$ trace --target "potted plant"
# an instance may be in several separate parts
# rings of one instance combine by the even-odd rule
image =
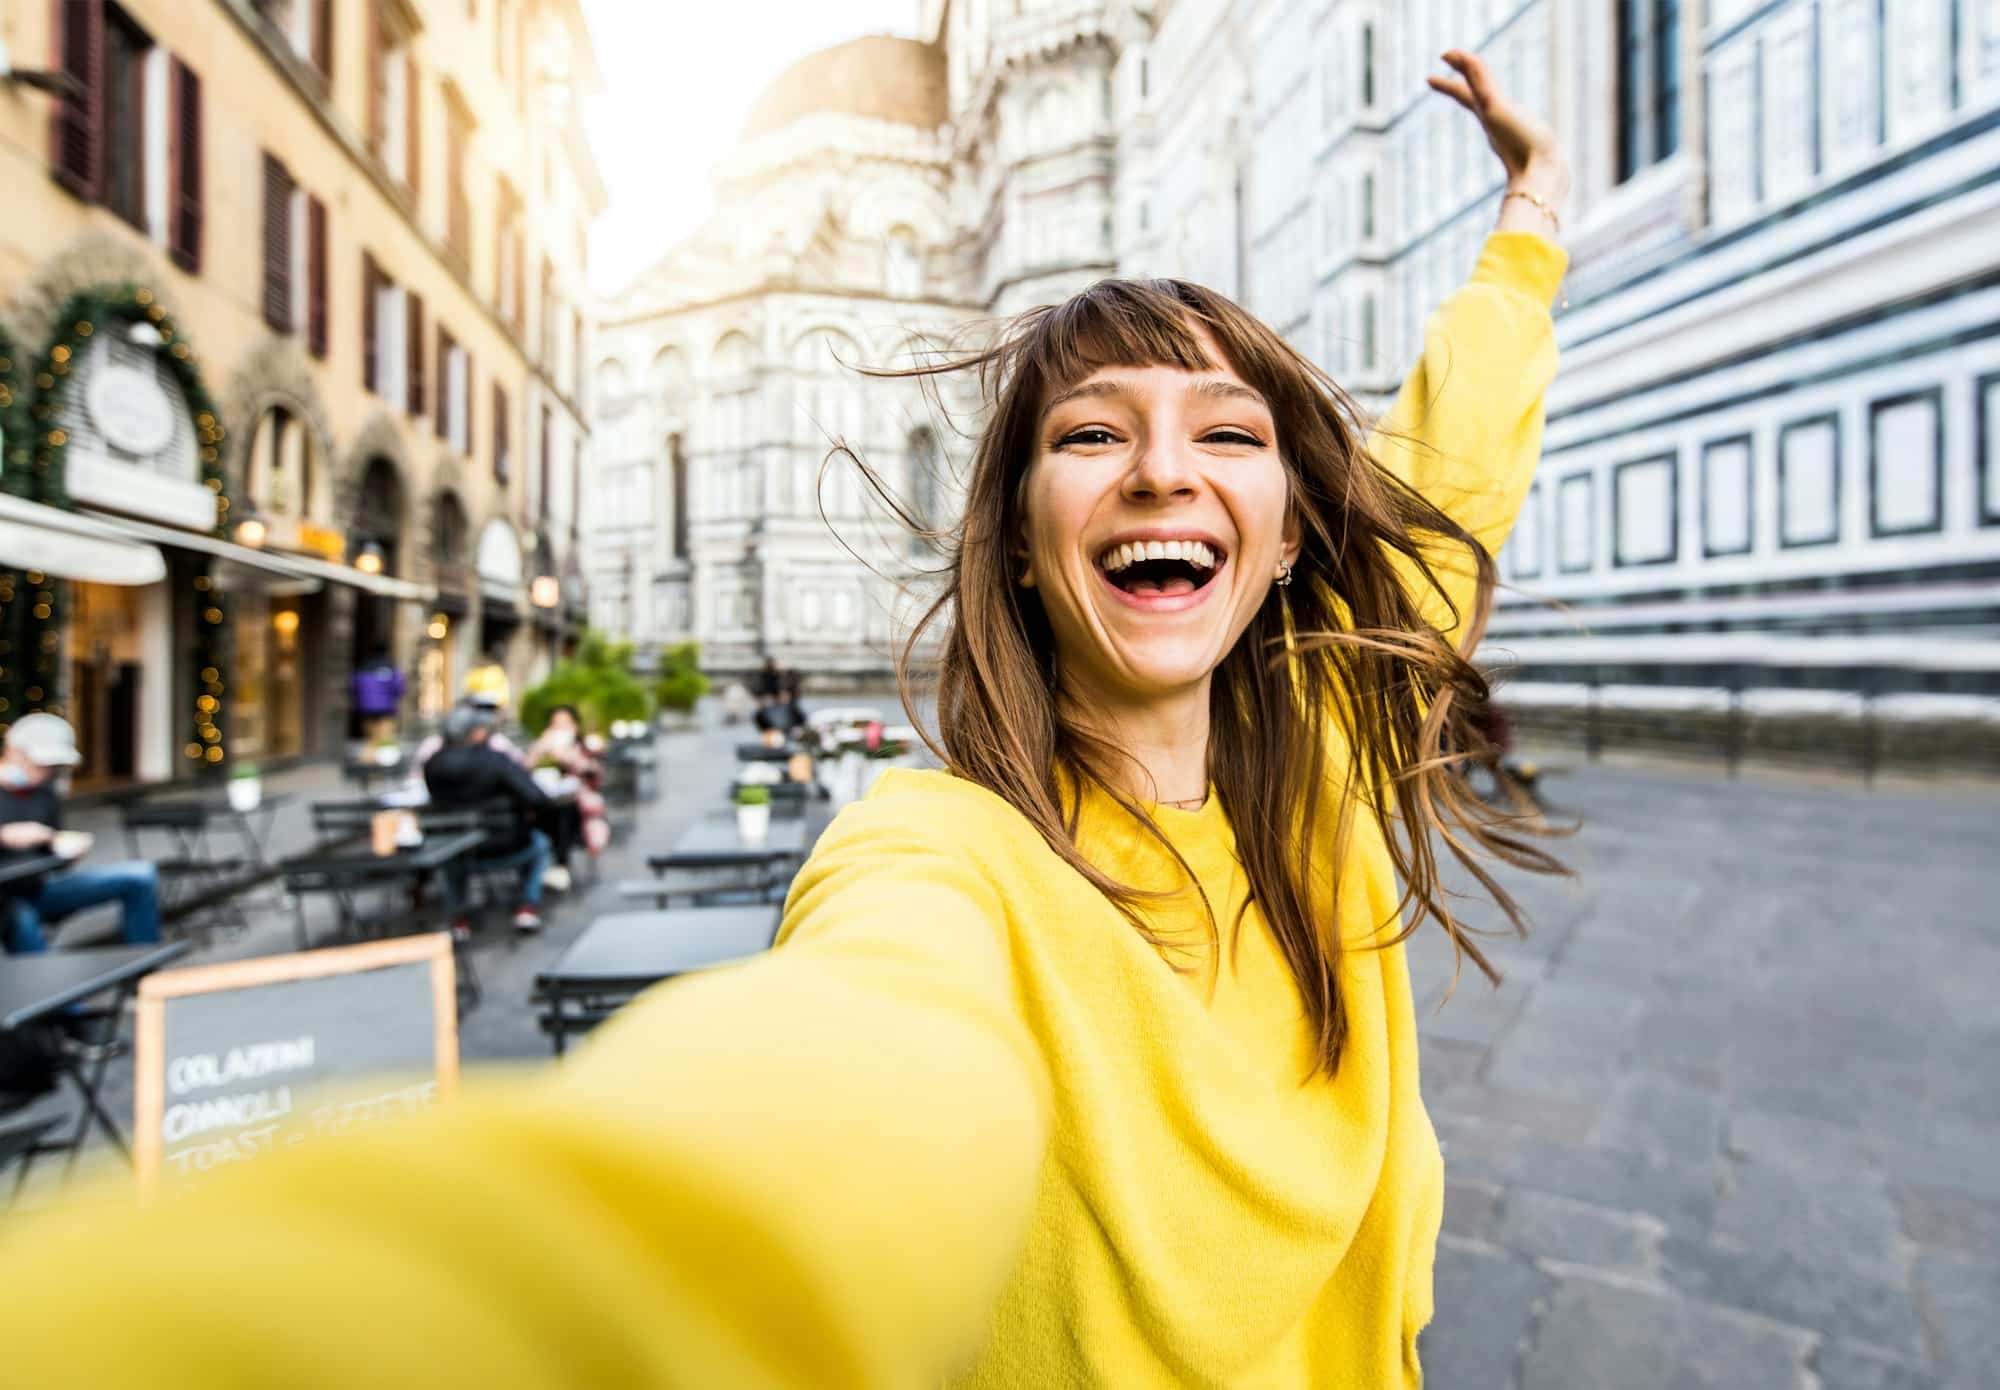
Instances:
[[[377,765],[384,767],[394,766],[401,761],[402,756],[401,747],[393,735],[383,734],[374,743],[371,750],[373,759]]]
[[[739,836],[749,845],[761,844],[768,835],[771,812],[771,795],[768,787],[761,785],[745,785],[738,788],[736,795],[736,813]]]
[[[254,761],[244,761],[235,764],[231,770],[227,788],[228,805],[242,815],[257,809],[261,802],[261,779],[259,767]]]

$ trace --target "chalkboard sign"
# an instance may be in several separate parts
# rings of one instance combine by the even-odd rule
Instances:
[[[135,1048],[135,1159],[142,1193],[224,1166],[429,1107],[455,1090],[458,1070],[455,981],[450,936],[436,934],[151,974],[140,983]]]

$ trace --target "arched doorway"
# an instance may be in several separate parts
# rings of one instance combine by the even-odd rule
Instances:
[[[349,562],[364,572],[394,575],[402,573],[401,537],[404,508],[403,486],[395,464],[386,457],[374,456],[365,464],[359,482],[353,518],[348,530]],[[365,593],[357,596],[349,661],[349,673],[386,656],[393,663],[396,651],[396,603],[388,597]],[[350,737],[360,738],[363,733],[360,717],[350,710]]]

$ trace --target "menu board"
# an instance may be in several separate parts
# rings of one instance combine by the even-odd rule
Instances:
[[[456,987],[450,936],[443,933],[151,974],[140,983],[135,1048],[135,1163],[145,1194],[226,1167],[429,1108],[454,1091],[457,1079]]]

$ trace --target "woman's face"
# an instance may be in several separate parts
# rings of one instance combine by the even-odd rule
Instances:
[[[560,709],[551,713],[547,727],[549,732],[562,736],[567,736],[573,739],[579,727],[575,718],[568,710]]]
[[[1015,564],[1016,579],[1024,568],[1049,615],[1065,680],[1120,703],[1151,700],[1201,687],[1233,646],[1265,598],[1281,563],[1295,560],[1298,544],[1272,415],[1262,396],[1237,376],[1211,338],[1200,335],[1211,368],[1192,372],[1169,366],[1104,368],[1045,403],[1026,489],[1026,559]]]

